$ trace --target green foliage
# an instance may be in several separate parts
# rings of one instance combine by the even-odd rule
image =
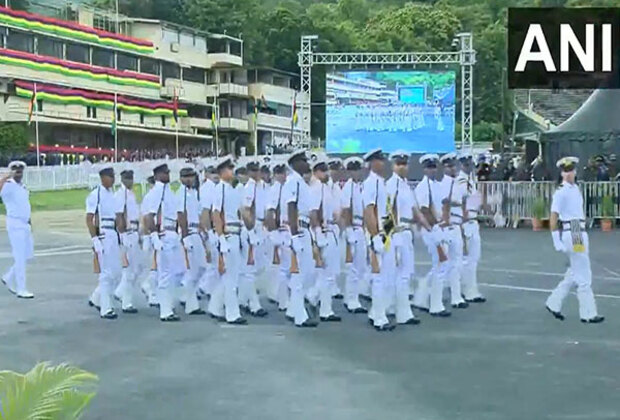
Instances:
[[[611,196],[604,196],[602,199],[601,208],[602,216],[606,218],[611,218],[615,217],[615,213],[614,204],[613,200]]]
[[[75,367],[65,364],[53,366],[46,362],[38,364],[30,371],[25,374],[21,374],[10,371],[0,371],[0,420],[70,420],[79,418],[95,395],[94,384],[99,380],[96,375]]]
[[[532,208],[533,215],[536,219],[540,220],[544,219],[547,214],[547,202],[542,198],[537,198],[534,202]]]
[[[2,123],[0,126],[0,154],[10,154],[14,153],[18,154],[26,152],[28,148],[28,138],[27,131],[24,125],[20,123]]]

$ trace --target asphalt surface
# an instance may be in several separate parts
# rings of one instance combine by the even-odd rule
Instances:
[[[600,313],[608,317],[603,325],[580,324],[575,296],[568,296],[564,310],[567,319],[563,323],[554,319],[543,309],[547,293],[560,279],[566,265],[565,257],[553,251],[550,235],[526,230],[483,230],[483,256],[478,279],[489,302],[454,312],[451,319],[433,319],[422,313],[420,326],[400,327],[390,333],[378,333],[368,326],[365,316],[346,314],[339,300],[333,306],[343,318],[343,323],[322,324],[316,330],[296,329],[268,303],[269,316],[238,328],[218,323],[206,317],[183,319],[179,324],[161,324],[155,310],[142,307],[139,314],[121,316],[117,321],[104,321],[85,303],[96,282],[80,212],[35,215],[35,261],[28,267],[29,287],[37,296],[33,301],[20,301],[0,287],[0,369],[27,371],[38,361],[71,362],[100,376],[98,393],[84,418],[93,419],[253,419],[287,420],[294,419],[429,419],[516,419],[620,419],[620,260],[620,233],[591,232],[594,289]],[[0,228],[0,270],[5,271],[11,263],[6,232]],[[418,275],[428,271],[428,258],[419,246],[416,258]]]

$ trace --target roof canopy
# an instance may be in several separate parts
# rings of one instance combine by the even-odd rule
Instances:
[[[563,123],[551,130],[550,133],[563,133],[570,132],[593,133],[599,133],[620,132],[620,90],[612,89],[599,90],[595,91],[572,116]]]

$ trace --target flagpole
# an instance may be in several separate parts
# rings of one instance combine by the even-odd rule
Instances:
[[[37,86],[35,81],[34,86],[34,98],[35,102],[33,105],[35,108],[35,131],[36,149],[37,163],[37,167],[40,167],[40,154],[39,131],[38,108],[37,97]]]
[[[173,115],[173,121],[175,124],[175,134],[176,154],[176,158],[179,159],[179,131],[178,124],[179,126],[178,111],[178,93],[175,87],[174,89],[174,93],[175,115]]]
[[[117,94],[115,91],[114,98],[114,113],[113,118],[115,122],[114,133],[114,161],[118,163],[118,125],[117,116],[118,112],[117,103]]]
[[[216,158],[220,157],[219,156],[219,137],[218,133],[219,129],[219,107],[216,98],[215,107],[215,116],[216,120],[215,127],[216,149]]]
[[[176,147],[176,158],[179,159],[179,137],[178,122],[175,126]]]

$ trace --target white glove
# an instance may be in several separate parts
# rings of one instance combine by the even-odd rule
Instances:
[[[303,252],[303,244],[302,239],[303,235],[296,235],[291,238],[291,246],[294,252],[298,255]]]
[[[353,244],[357,242],[356,240],[355,233],[354,229],[351,227],[347,227],[345,230],[345,237],[347,241],[349,244]]]
[[[224,235],[221,235],[218,240],[219,246],[219,252],[222,254],[227,254],[229,251],[230,253],[230,247]]]
[[[95,251],[95,252],[99,253],[103,252],[103,245],[99,237],[97,236],[93,237],[92,238],[93,248]]]
[[[192,250],[194,246],[190,236],[187,236],[182,239],[182,241],[184,246],[186,250]]]
[[[318,247],[322,249],[326,247],[328,243],[326,235],[322,232],[320,228],[315,229],[315,242]]]
[[[436,245],[437,245],[441,244],[444,240],[444,233],[443,231],[438,224],[437,224],[432,227],[431,233],[430,231],[431,237],[431,242]]]
[[[151,239],[150,236],[144,236],[142,239],[142,250],[146,252],[150,250],[152,245]]]
[[[270,242],[276,246],[281,245],[282,241],[282,239],[280,236],[278,231],[276,230],[275,230],[268,233]]]
[[[377,234],[372,238],[371,243],[372,248],[374,252],[379,254],[383,253],[384,249],[384,239],[382,234]]]
[[[554,247],[557,252],[563,252],[567,251],[560,237],[560,231],[556,230],[557,231],[552,231],[552,235],[553,243]]]
[[[250,244],[256,247],[257,246],[259,246],[261,241],[258,235],[255,230],[249,230],[248,233],[248,239]]]
[[[131,248],[132,247],[132,243],[131,238],[129,233],[125,232],[120,235],[121,244],[125,247],[127,248]]]
[[[159,251],[163,250],[163,243],[159,237],[159,236],[158,232],[154,232],[150,234],[150,237],[153,248],[155,251]]]
[[[216,249],[218,247],[219,243],[218,237],[214,230],[210,230],[208,233],[208,239],[209,243],[212,248],[212,249]]]

